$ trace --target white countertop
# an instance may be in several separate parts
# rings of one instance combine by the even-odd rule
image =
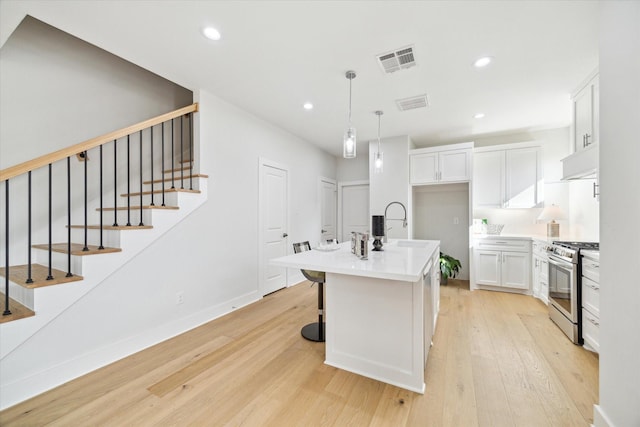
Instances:
[[[581,250],[580,253],[583,256],[587,258],[591,259],[595,261],[599,261],[599,251],[595,250]]]
[[[431,240],[391,240],[383,245],[383,251],[379,252],[373,251],[370,241],[368,260],[361,260],[355,255],[351,253],[351,242],[345,242],[338,245],[338,249],[333,251],[322,251],[315,249],[270,260],[271,265],[286,267],[312,270],[349,275],[413,282],[420,279],[424,269],[435,252],[439,248],[440,242]]]

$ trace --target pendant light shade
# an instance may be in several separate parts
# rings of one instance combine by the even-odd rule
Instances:
[[[383,115],[383,111],[376,111],[375,113],[378,117],[378,142],[377,151],[374,157],[374,173],[383,173],[383,154],[380,149],[381,142],[380,141],[380,127],[381,115]]]
[[[357,144],[356,129],[352,126],[351,119],[351,102],[352,84],[352,80],[356,77],[356,73],[353,71],[347,71],[345,76],[349,81],[349,98],[348,121],[348,127],[344,134],[343,143],[343,158],[356,158],[356,142]]]

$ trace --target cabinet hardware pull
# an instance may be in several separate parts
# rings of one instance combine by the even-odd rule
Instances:
[[[599,322],[594,319],[591,318],[587,316],[587,318],[593,325],[598,326],[599,326]]]
[[[583,149],[585,146],[585,134],[583,134]]]
[[[594,285],[590,284],[588,286],[593,289],[595,290],[599,290],[599,286]]]
[[[589,140],[589,139],[591,136],[591,135],[587,133],[586,135],[585,133],[585,146],[588,147],[590,145]]]

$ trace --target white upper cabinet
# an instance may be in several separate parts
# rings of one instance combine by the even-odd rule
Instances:
[[[508,208],[529,208],[536,207],[542,200],[541,151],[539,146],[498,150],[478,151],[474,152],[473,199],[474,206],[479,207]]]
[[[473,202],[475,206],[482,207],[503,207],[505,196],[505,151],[502,150],[477,153],[479,152],[474,153],[473,195]]]
[[[572,97],[573,108],[572,139],[574,151],[578,152],[594,144],[598,143],[599,137],[599,81],[597,71],[589,76],[586,83],[579,88]]]
[[[471,176],[471,154],[473,143],[462,143],[453,145],[410,150],[410,170],[411,184],[416,185],[461,182],[466,182],[470,180]]]

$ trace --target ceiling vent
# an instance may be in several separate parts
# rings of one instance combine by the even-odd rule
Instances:
[[[413,49],[413,46],[408,46],[396,50],[379,55],[377,57],[379,63],[385,73],[392,73],[399,70],[411,68],[416,65]]]
[[[426,108],[428,105],[428,99],[426,94],[420,95],[402,99],[396,101],[397,108],[401,111],[406,111],[421,108]]]

